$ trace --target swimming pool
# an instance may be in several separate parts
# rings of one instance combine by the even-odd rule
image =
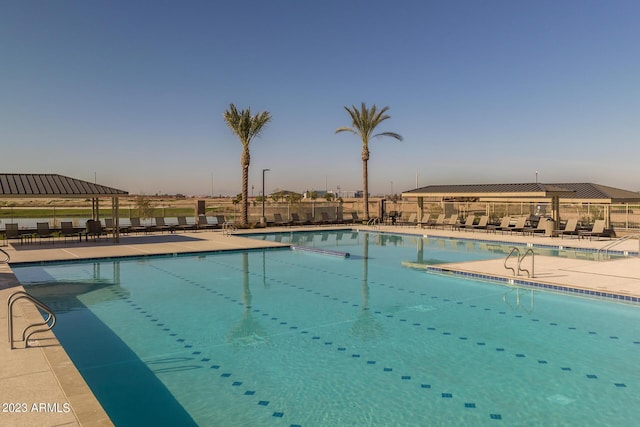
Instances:
[[[640,386],[640,373],[636,367],[640,351],[640,310],[638,306],[507,287],[489,283],[430,274],[401,266],[402,261],[483,259],[505,255],[469,244],[426,242],[417,237],[344,232],[289,235],[305,245],[351,253],[350,259],[288,249],[55,264],[13,266],[14,271],[29,292],[46,302],[59,314],[56,335],[116,425],[272,425],[276,426],[375,425],[634,425],[640,413],[636,400]],[[259,238],[281,239],[281,234]]]

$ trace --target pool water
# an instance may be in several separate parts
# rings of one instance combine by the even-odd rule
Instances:
[[[485,259],[505,255],[473,245],[439,244],[417,237],[329,232],[294,236],[307,245],[351,253],[348,258],[288,249],[23,266],[12,267],[28,291],[52,307],[58,315],[56,335],[116,425],[271,425],[275,426],[398,425],[635,425],[640,414],[637,398],[640,387],[640,307],[438,275],[402,267],[402,261]],[[277,240],[283,236],[259,237]]]

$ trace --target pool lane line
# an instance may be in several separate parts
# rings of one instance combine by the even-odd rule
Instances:
[[[162,332],[170,332],[171,328],[167,326],[165,322],[159,322],[159,317],[151,314],[140,305],[134,302],[132,297],[124,294],[118,295],[118,291],[112,289],[111,291],[117,295],[123,301],[136,312],[143,315],[148,319],[159,327],[163,327]],[[168,335],[172,338],[176,338],[175,343],[182,346],[187,352],[191,352],[191,356],[198,356],[193,359],[200,358],[200,362],[209,364],[213,359],[212,357],[203,357],[202,352],[197,349],[194,349],[194,345],[186,338],[182,338],[178,333],[173,332]],[[233,377],[233,372],[225,372],[222,365],[214,363],[208,368],[223,373],[218,376],[224,380]],[[138,360],[143,362],[155,374],[170,374],[181,370],[178,368],[159,371],[152,368],[145,360],[138,358]],[[281,418],[285,416],[285,412],[275,410],[271,416]],[[258,400],[257,405],[265,407],[269,405],[270,401],[266,400]],[[240,387],[244,381],[234,380],[231,384],[232,387]],[[254,396],[258,392],[254,390],[246,390],[244,396]],[[184,350],[170,353],[171,354],[184,354]],[[201,365],[202,369],[206,369],[204,365]],[[154,364],[154,362],[149,363]]]
[[[167,271],[159,267],[155,267],[159,270],[176,277],[189,283],[192,282],[187,279],[180,276],[172,272]],[[282,281],[279,281],[279,283],[292,288],[300,290],[307,290],[306,288]],[[236,271],[242,271],[242,270],[234,266],[222,263],[216,263],[228,268],[232,269]],[[455,303],[457,304],[461,304],[461,301],[450,301],[450,299],[440,299],[448,305]],[[324,299],[325,298],[331,298],[332,301],[339,301],[339,298],[333,298],[329,295],[322,295]],[[403,288],[395,288],[395,286],[381,284],[381,285],[396,289],[402,292]],[[514,353],[517,357],[522,358],[527,357],[521,352],[519,353]],[[353,323],[353,320],[346,320],[348,321],[338,322],[335,324]],[[388,318],[392,318],[396,315],[388,313],[384,315]],[[478,345],[483,346],[487,344],[483,341],[478,341]],[[540,364],[547,364],[549,363],[543,360],[537,362]],[[476,308],[476,305],[472,304],[468,304],[470,308]],[[384,314],[380,311],[374,311],[374,314]],[[492,311],[494,310],[485,307],[485,311]],[[503,347],[496,351],[506,351]],[[506,314],[506,311],[499,311],[500,314]],[[522,315],[515,315],[516,318],[522,318]],[[453,335],[449,332],[445,332],[444,335]],[[271,320],[278,320],[277,316],[272,318]],[[257,276],[262,277],[262,274],[254,274]],[[352,304],[352,306],[356,307],[360,305],[355,304]],[[342,303],[349,303],[349,301],[342,301]],[[316,293],[318,296],[322,293]],[[571,327],[568,329],[577,329]],[[537,321],[536,319],[532,319],[533,321]],[[269,278],[266,279],[274,281]],[[571,370],[569,369],[562,369],[565,370]],[[596,375],[594,374],[587,374],[590,375]],[[232,300],[234,302],[238,300]],[[435,328],[429,328],[430,330]],[[402,319],[399,320],[402,322]]]
[[[271,315],[267,313],[262,313],[263,318],[271,316],[270,320],[275,321],[279,321],[279,326],[289,326],[289,330],[288,334],[279,334],[274,336],[290,335],[290,330],[296,330],[300,327],[293,325],[290,326],[288,321],[284,321],[281,317]],[[155,268],[192,285],[191,281],[175,273],[167,271],[155,265]],[[301,334],[310,334],[313,340],[320,340],[320,336],[311,334],[307,328],[300,330]],[[441,397],[446,399],[453,398],[453,393],[449,392],[442,392]],[[400,375],[401,382],[410,380],[414,377],[410,375]],[[343,345],[336,347],[338,352],[345,352],[347,355],[347,347]],[[489,418],[496,419],[503,419],[500,414],[491,413]],[[333,348],[333,341],[324,341],[325,348]],[[386,366],[382,367],[383,372],[392,372],[394,367]],[[431,385],[426,383],[420,383],[421,389],[431,389]],[[465,408],[476,408],[475,403],[465,402]],[[211,292],[215,292],[203,285],[199,285],[198,288],[202,289],[206,289]],[[360,354],[352,354],[350,358],[360,358]],[[375,361],[367,360],[367,365],[372,365],[376,363]],[[349,321],[335,323],[337,324],[348,323],[353,323],[354,319]],[[212,368],[219,369],[220,365],[213,365]],[[219,297],[224,295],[222,293],[216,291]],[[277,411],[273,416],[279,416],[275,414],[284,414]],[[255,306],[252,306],[253,311],[256,312]],[[227,377],[231,377],[231,373],[228,373]],[[260,401],[267,404],[269,401]],[[238,385],[242,385],[240,381]],[[226,375],[224,372],[222,375]]]

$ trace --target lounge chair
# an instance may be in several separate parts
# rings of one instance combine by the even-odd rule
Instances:
[[[314,217],[311,213],[308,212],[305,214],[306,218],[307,224],[314,225],[318,225],[319,223],[320,222],[316,221]]]
[[[540,218],[536,227],[526,227],[523,229],[523,233],[529,233],[533,235],[537,234],[538,233],[547,233],[550,226],[549,223],[549,219],[545,217],[540,217]]]
[[[338,224],[346,224],[348,221],[344,219],[342,211],[339,210],[336,214],[336,218],[335,223]]]
[[[598,237],[598,241],[602,237],[611,237],[611,232],[605,230],[605,220],[596,220],[593,225],[592,229],[589,231],[580,231],[579,234],[580,238],[589,237],[589,241],[594,237]]]
[[[449,227],[453,229],[458,223],[458,215],[454,215],[456,214],[452,215],[442,224],[441,225],[443,229],[447,227]]]
[[[488,215],[484,215],[480,217],[478,224],[474,224],[471,228],[474,230],[479,229],[487,229],[489,217]]]
[[[417,220],[417,215],[414,213],[412,213],[406,221],[399,221],[398,223],[403,226],[416,226],[418,225]]]
[[[231,224],[234,222],[232,221],[228,221],[225,216],[226,215],[216,215],[215,217],[216,219],[218,229],[219,228],[224,228],[222,227],[226,224]]]
[[[494,231],[492,232],[503,231],[508,230],[511,220],[511,217],[507,216],[506,216],[501,219],[501,221],[499,225],[491,225],[491,224],[487,226],[487,231]]]
[[[285,226],[290,225],[291,221],[287,221],[283,220],[282,215],[279,213],[274,213],[273,216],[274,219],[273,224],[276,226]]]
[[[164,217],[155,217],[155,225],[153,228],[154,231],[159,231],[161,232],[168,231],[172,233],[175,231],[175,227],[172,225],[166,224],[165,221]]]
[[[61,222],[61,230],[59,234],[59,237],[63,237],[66,242],[67,237],[76,237],[76,235],[80,241],[81,239],[81,232],[73,228],[73,223],[69,221],[64,221],[66,222]]]
[[[472,215],[468,215],[465,222],[461,224],[456,224],[452,227],[459,230],[462,229],[469,229],[473,227],[473,223],[475,222],[476,217]]]
[[[297,225],[299,226],[304,225],[307,223],[299,217],[298,213],[291,213],[292,223],[292,225]]]
[[[577,226],[578,220],[576,218],[570,219],[568,219],[564,229],[558,232],[562,239],[565,235],[570,236],[576,236],[578,235]]]
[[[40,244],[44,238],[48,238],[51,240],[54,236],[52,232],[50,231],[48,222],[38,222],[37,225],[37,235],[40,240]]]
[[[524,235],[524,231],[526,227],[527,216],[522,216],[517,219],[515,226],[506,228],[508,229],[505,230],[508,231],[512,233],[517,232],[523,233]]]
[[[193,224],[189,224],[187,221],[186,217],[182,216],[178,216],[177,219],[178,223],[175,227],[175,229],[186,231],[187,230],[195,230],[197,225]]]
[[[130,224],[129,231],[134,232],[142,232],[146,233],[150,231],[151,227],[143,226],[140,221],[140,218],[134,217],[130,218]]]
[[[358,217],[358,213],[354,211],[352,212],[351,213],[352,219],[351,223],[357,224],[355,223],[360,223],[362,222],[360,218]]]
[[[206,215],[199,215],[198,217],[197,224],[197,228],[200,229],[213,229],[220,228],[217,224],[213,224],[208,222],[207,217]]]
[[[333,224],[336,222],[330,218],[327,212],[321,212],[321,218],[320,223],[328,225]]]
[[[111,218],[105,218],[105,225],[104,229],[106,233],[113,233],[115,229],[115,225],[113,219]],[[119,232],[122,233],[128,233],[129,231],[129,227],[120,225],[122,226],[119,226]]]
[[[433,220],[429,220],[429,221],[423,224],[426,226],[432,228],[443,225],[445,222],[445,214],[439,214],[437,218]]]
[[[431,218],[429,214],[426,214],[428,215],[422,217],[420,221],[419,220],[418,222],[416,218],[417,223],[417,225],[421,228],[427,226],[431,220],[430,218]]]

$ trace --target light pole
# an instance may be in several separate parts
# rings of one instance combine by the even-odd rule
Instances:
[[[262,169],[262,208],[261,225],[262,225],[266,226],[265,207],[265,172],[270,171],[270,169]]]

